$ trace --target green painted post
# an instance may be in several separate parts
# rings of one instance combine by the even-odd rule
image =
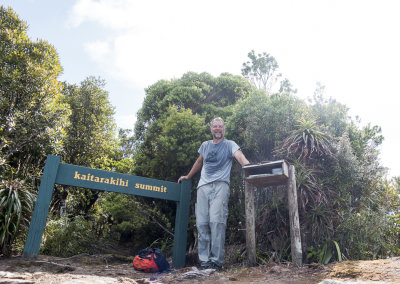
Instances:
[[[173,264],[175,268],[180,268],[185,266],[186,258],[187,231],[189,219],[189,213],[191,190],[191,180],[183,180],[181,183],[180,200],[177,204],[177,209],[175,223],[174,245],[173,248]]]
[[[23,253],[23,257],[33,258],[37,256],[39,251],[43,233],[46,222],[48,212],[51,199],[60,161],[60,157],[51,155],[48,154],[38,194],[33,213],[27,238],[25,244]]]

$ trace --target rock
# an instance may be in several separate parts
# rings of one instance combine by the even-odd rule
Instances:
[[[192,270],[182,274],[180,277],[180,279],[192,279],[197,277],[208,276],[212,274],[212,273],[216,271],[215,269],[211,269],[199,270],[195,267],[192,267]]]

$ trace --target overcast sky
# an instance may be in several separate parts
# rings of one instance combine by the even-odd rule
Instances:
[[[221,0],[183,1],[167,0],[62,0],[0,0],[1,4],[12,7],[29,25],[28,35],[34,40],[41,37],[57,48],[64,71],[60,79],[73,83],[79,83],[89,75],[99,76],[106,81],[111,103],[115,106],[118,126],[125,128],[132,128],[145,94],[145,88],[161,79],[179,78],[187,71],[206,72],[216,76],[225,71],[240,76],[242,63],[247,61],[247,52],[254,50],[258,53],[266,52],[275,57],[280,67],[279,71],[298,89],[297,95],[302,98],[312,97],[317,81],[326,86],[325,95],[349,106],[351,117],[360,116],[362,125],[369,124],[381,126],[385,140],[381,148],[381,158],[383,165],[389,168],[391,176],[400,176],[400,137],[397,119],[400,108],[399,76],[400,60],[400,1],[316,0],[271,1],[263,0],[230,1]]]

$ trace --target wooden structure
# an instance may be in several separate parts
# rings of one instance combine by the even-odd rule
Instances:
[[[173,263],[175,268],[185,267],[187,235],[190,199],[191,184],[191,180],[183,180],[180,184],[176,183],[117,173],[89,168],[68,164],[60,163],[60,157],[49,155],[47,158],[35,206],[32,217],[28,234],[23,253],[23,257],[36,257],[38,254],[53,191],[54,185],[58,184],[128,194],[137,195],[154,198],[176,201],[177,207],[175,223],[175,228],[173,252]]]
[[[300,266],[302,265],[302,257],[301,240],[299,220],[297,196],[295,173],[295,169],[293,165],[290,165],[284,160],[254,164],[247,165],[243,167],[244,174],[245,188],[246,223],[246,244],[248,261],[248,265],[252,266],[256,264],[256,251],[255,228],[254,192],[254,187],[263,187],[287,184],[288,201],[290,225],[291,249],[292,260],[295,265]]]

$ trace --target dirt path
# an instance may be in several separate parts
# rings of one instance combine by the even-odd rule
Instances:
[[[195,267],[188,267],[161,274],[151,274],[135,271],[130,262],[125,259],[109,255],[91,256],[85,255],[68,258],[60,258],[45,256],[40,256],[35,260],[26,260],[18,257],[12,258],[0,258],[0,284],[11,283],[60,283],[64,284],[71,283],[179,283],[183,284],[206,283],[288,283],[308,284],[319,283],[328,284],[351,283],[400,283],[400,258],[371,261],[346,261],[325,266],[319,265],[306,265],[300,268],[294,267],[290,264],[283,264],[277,265],[273,264],[249,268],[245,267],[231,267],[221,272],[211,271],[209,276],[197,276],[193,278],[188,278],[190,274],[197,274]],[[195,273],[187,273],[191,271]]]

